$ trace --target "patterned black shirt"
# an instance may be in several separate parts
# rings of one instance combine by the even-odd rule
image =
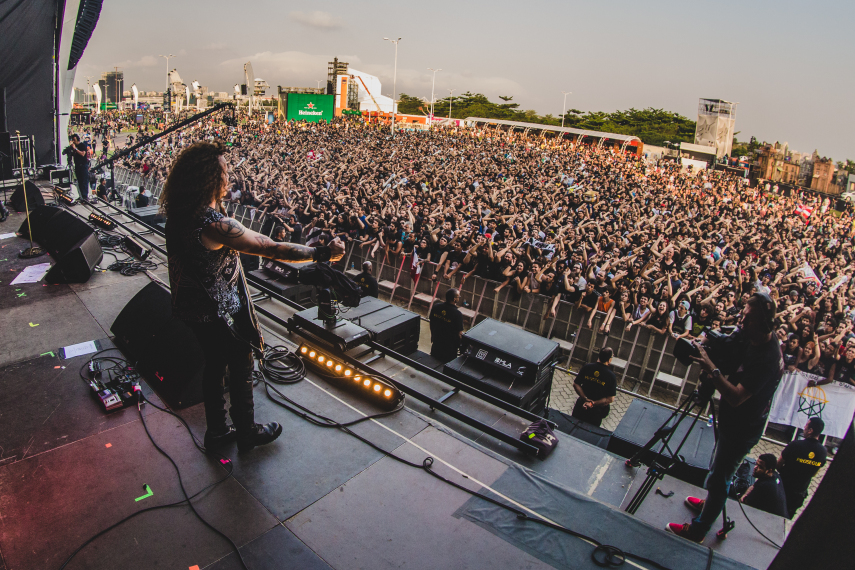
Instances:
[[[238,281],[240,277],[239,253],[227,247],[209,251],[201,242],[201,234],[204,228],[226,217],[209,206],[188,223],[179,223],[171,218],[167,220],[166,232],[173,315],[181,320],[195,322],[214,322],[221,317],[231,325],[232,318],[241,308],[241,301],[238,291]]]

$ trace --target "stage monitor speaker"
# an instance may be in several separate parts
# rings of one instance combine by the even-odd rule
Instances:
[[[172,317],[171,304],[171,293],[153,281],[145,287],[131,299],[112,324],[111,329],[115,336],[116,342],[131,362],[136,362],[138,368],[147,378],[151,386],[170,407],[183,408],[203,401],[202,390],[202,378],[205,362],[203,351],[194,333],[185,323]]]
[[[91,233],[72,246],[59,257],[55,257],[56,262],[46,274],[44,279],[48,283],[86,283],[92,275],[96,266],[103,260],[103,251],[96,234]]]
[[[373,297],[363,297],[358,307],[348,308],[346,313],[341,314],[343,318],[356,324],[371,332],[372,340],[379,344],[404,355],[409,355],[417,350],[421,328],[419,316],[405,309]]]
[[[103,258],[103,252],[96,235],[91,227],[68,211],[53,206],[43,205],[30,212],[29,223],[25,219],[18,230],[21,236],[29,239],[29,227],[32,227],[32,240],[40,244],[51,256],[55,263],[45,276],[46,283],[82,283],[88,281],[97,265]]]
[[[609,440],[607,450],[627,458],[631,457],[647,443],[672,414],[672,410],[640,399],[634,399]],[[669,474],[676,478],[696,486],[703,487],[706,476],[711,466],[715,449],[714,429],[705,421],[699,419],[679,454],[686,462],[677,464]],[[675,431],[669,447],[674,451],[694,420],[687,416]],[[666,458],[658,453],[662,447],[662,443],[657,443],[649,457],[641,460],[647,466],[653,458],[661,463]]]
[[[485,319],[463,335],[461,353],[492,367],[498,371],[512,376],[530,384],[538,383],[546,376],[552,376],[552,364],[558,356],[559,346],[556,342],[513,326],[491,319]]]
[[[32,240],[41,244],[48,232],[51,219],[62,211],[59,207],[48,205],[44,205],[31,210],[28,221],[26,218],[19,227],[18,232],[22,238],[30,239],[29,229],[32,228]]]
[[[523,381],[506,372],[502,372],[491,366],[471,357],[461,356],[444,365],[443,373],[470,386],[518,407],[524,409],[540,416],[545,416],[547,399],[552,387],[552,374],[546,376],[533,385]]]
[[[27,207],[31,210],[39,206],[43,206],[45,202],[40,190],[35,184],[28,180],[22,185],[18,184],[15,188],[7,204],[19,212],[24,212]],[[26,189],[26,202],[24,195],[25,187]]]

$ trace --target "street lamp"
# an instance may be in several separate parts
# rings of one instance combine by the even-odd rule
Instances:
[[[572,94],[572,92],[562,92],[564,95],[564,100],[562,110],[562,125],[561,123],[562,129],[564,126],[564,121],[566,113],[566,99],[568,94]]]
[[[442,70],[441,68],[439,69],[427,68],[428,70],[433,72],[432,89],[431,95],[430,112],[430,119],[431,123],[430,124],[432,128],[434,112],[434,99],[435,77],[437,72]]]
[[[84,103],[88,110],[89,108],[89,92],[91,87],[90,84],[90,79],[94,77],[95,76],[84,76],[87,80],[87,89],[86,96],[84,99]]]
[[[177,57],[173,53],[168,55],[159,55],[159,57],[164,57],[166,60],[166,72],[167,70],[166,79],[166,85],[167,101],[168,105],[167,112],[171,111],[171,94],[169,82],[169,58]]]
[[[394,135],[395,118],[396,104],[395,106],[396,94],[396,82],[397,60],[398,43],[403,38],[392,39],[384,37],[383,40],[392,42],[395,46],[395,55],[394,66],[393,79],[392,118],[391,131]]]
[[[450,95],[449,113],[448,117],[450,121],[451,118],[451,113],[453,101],[453,91],[457,89],[449,89]]]

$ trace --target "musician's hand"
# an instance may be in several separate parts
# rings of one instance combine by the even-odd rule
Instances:
[[[340,238],[336,237],[329,245],[331,252],[331,261],[337,261],[341,259],[344,255],[345,251],[345,246]]]

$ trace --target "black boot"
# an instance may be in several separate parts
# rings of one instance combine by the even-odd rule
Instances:
[[[257,446],[269,444],[279,437],[282,432],[282,426],[274,421],[267,424],[254,424],[247,430],[242,430],[237,433],[237,446],[239,452],[249,451]]]
[[[236,429],[231,425],[227,425],[224,431],[213,432],[207,429],[204,440],[204,447],[208,450],[212,450],[217,449],[228,443],[236,440]]]

